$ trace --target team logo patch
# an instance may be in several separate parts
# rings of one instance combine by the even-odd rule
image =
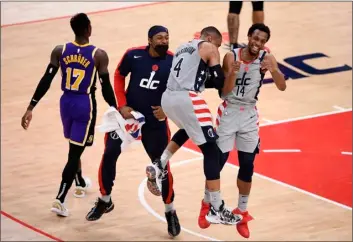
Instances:
[[[158,65],[156,65],[156,64],[152,66],[152,71],[156,71],[154,72],[158,71],[159,68]]]
[[[93,143],[93,140],[94,136],[92,135],[90,135],[87,141],[87,143]]]
[[[215,133],[213,128],[209,128],[207,134],[208,132],[208,136],[212,138],[216,137],[215,136]]]
[[[120,139],[119,138],[119,136],[116,131],[112,131],[110,134],[110,137],[114,140]]]

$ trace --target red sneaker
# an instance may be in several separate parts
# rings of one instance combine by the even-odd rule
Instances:
[[[210,222],[207,221],[206,216],[208,213],[210,208],[210,204],[205,203],[202,199],[200,213],[198,219],[198,224],[200,228],[205,229],[209,227],[210,226]]]
[[[254,219],[248,212],[249,211],[242,212],[238,209],[240,208],[237,208],[233,210],[233,214],[239,214],[243,216],[243,220],[239,223],[236,225],[238,233],[245,238],[249,238],[250,236],[250,232],[248,228],[248,222]]]

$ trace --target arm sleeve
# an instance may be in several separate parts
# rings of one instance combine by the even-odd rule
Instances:
[[[102,93],[103,97],[110,107],[111,106],[117,108],[116,100],[115,98],[113,89],[111,85],[109,75],[108,73],[103,73],[105,74],[100,75],[100,79],[102,88]]]
[[[43,76],[38,84],[34,94],[30,102],[30,106],[32,106],[32,110],[34,108],[41,99],[46,93],[49,89],[53,79],[56,74],[58,70],[58,67],[51,64],[50,63],[47,67],[45,74]]]
[[[125,84],[125,79],[127,75],[131,72],[131,61],[129,57],[129,49],[124,55],[117,67],[115,71],[114,78],[114,86],[115,96],[117,97],[118,105],[119,108],[126,105]]]

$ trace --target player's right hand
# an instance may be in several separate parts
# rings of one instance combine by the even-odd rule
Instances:
[[[130,107],[128,106],[124,106],[120,108],[120,112],[124,119],[134,118],[134,117],[130,112],[134,110]]]
[[[26,130],[27,130],[29,126],[32,119],[32,112],[31,110],[27,110],[23,116],[21,122],[21,126]]]
[[[231,71],[233,74],[237,74],[239,72],[240,68],[240,67],[242,63],[241,61],[234,61],[231,66]]]

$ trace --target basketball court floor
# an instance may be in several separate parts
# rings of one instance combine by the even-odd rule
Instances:
[[[265,21],[273,31],[268,45],[288,78],[286,92],[278,91],[268,75],[260,93],[258,107],[260,118],[261,151],[256,161],[253,187],[249,202],[249,210],[256,219],[248,223],[252,234],[249,240],[288,241],[310,240],[343,241],[352,241],[352,16],[352,4],[348,2],[265,2]],[[83,156],[83,174],[93,179],[93,187],[85,198],[77,199],[69,192],[66,202],[71,214],[68,218],[59,218],[50,212],[51,204],[55,198],[67,155],[68,145],[63,136],[59,113],[60,75],[56,76],[50,89],[34,111],[31,126],[26,132],[20,127],[20,120],[47,65],[52,47],[73,40],[73,35],[69,25],[69,18],[60,16],[70,15],[71,3],[62,4],[60,8],[36,9],[35,5],[17,3],[15,10],[8,7],[6,11],[20,12],[23,16],[35,13],[26,20],[33,22],[16,24],[16,20],[6,22],[1,28],[1,229],[1,240],[23,241],[32,240],[88,240],[92,241],[123,240],[168,240],[163,205],[160,197],[155,197],[148,192],[145,183],[145,166],[150,162],[140,143],[133,144],[118,160],[117,173],[112,198],[115,203],[115,210],[95,222],[86,222],[85,217],[99,194],[98,181],[98,169],[103,149],[103,134],[97,132],[94,146],[86,150]],[[147,29],[154,24],[166,25],[170,31],[170,48],[173,52],[178,45],[193,38],[205,26],[214,25],[224,33],[224,43],[228,43],[226,19],[228,2],[169,2],[107,11],[103,10],[90,15],[93,27],[92,43],[106,50],[110,58],[110,73],[113,73],[126,48],[147,44]],[[171,160],[176,192],[175,204],[183,230],[175,240],[219,240],[244,241],[233,226],[214,225],[205,230],[199,229],[197,222],[204,182],[202,156],[194,145],[189,142]],[[228,206],[237,206],[237,157],[234,151],[221,175],[223,196]],[[251,23],[251,4],[244,2],[241,17],[240,41],[246,43],[246,33]],[[203,94],[215,117],[220,100],[216,91],[208,90]],[[98,125],[107,108],[97,83]],[[222,46],[220,50],[222,58],[227,50]],[[171,124],[172,133],[176,132],[176,126]],[[55,19],[44,21],[40,19],[51,17]]]

